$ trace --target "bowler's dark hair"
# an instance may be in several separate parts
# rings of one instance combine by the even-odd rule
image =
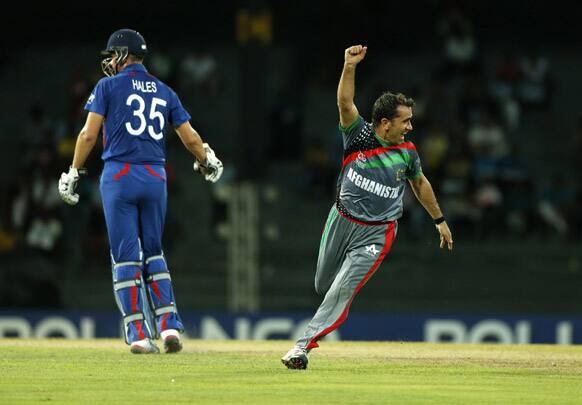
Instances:
[[[372,124],[377,125],[380,123],[382,118],[393,119],[397,113],[397,107],[400,106],[413,107],[414,103],[413,99],[408,97],[401,93],[384,92],[374,103],[372,114]]]

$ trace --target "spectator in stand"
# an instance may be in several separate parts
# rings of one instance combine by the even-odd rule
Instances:
[[[493,92],[497,97],[514,96],[523,73],[520,62],[513,52],[506,50],[499,55],[494,67],[492,84],[493,88]]]
[[[503,211],[502,206],[503,200],[503,196],[499,185],[494,177],[490,177],[484,179],[478,184],[474,195],[475,203],[480,212],[480,219],[478,223],[478,236],[483,237],[496,236],[502,228]]]
[[[205,95],[216,95],[220,89],[221,79],[216,60],[213,55],[204,49],[195,49],[186,55],[179,68],[179,80],[182,91],[193,88],[201,92]]]
[[[451,7],[437,22],[437,32],[442,41],[443,51],[443,64],[440,70],[443,79],[448,80],[458,78],[474,72],[479,69],[477,43],[472,22],[458,7]]]
[[[500,125],[498,121],[491,111],[484,109],[479,116],[475,124],[469,127],[468,134],[468,139],[472,150],[477,153],[482,154],[483,149],[487,149],[487,154],[494,159],[499,159],[505,156],[508,152],[508,145],[504,128]]]
[[[480,218],[480,212],[474,201],[473,194],[473,182],[471,176],[471,164],[470,153],[467,148],[457,147],[452,149],[445,163],[444,176],[440,186],[440,190],[443,195],[443,206],[450,214],[453,225],[457,233],[470,236],[474,236],[477,228],[477,224]]]
[[[54,179],[52,174],[56,170],[55,163],[56,156],[52,147],[48,146],[44,146],[38,151],[36,159],[36,164],[33,170],[30,186],[31,208],[31,221],[25,235],[27,245],[35,249],[37,249],[49,255],[56,255],[62,233],[62,224],[57,210],[60,206],[60,198],[58,193],[57,180]]]
[[[501,54],[496,64],[491,84],[491,92],[499,105],[502,117],[507,130],[512,131],[519,127],[521,116],[521,108],[517,98],[517,88],[522,76],[521,66],[519,60],[510,51],[506,51]]]
[[[540,54],[537,49],[531,49],[521,61],[521,66],[522,76],[518,88],[518,97],[523,107],[530,110],[537,109],[545,109],[550,105],[552,96],[552,81],[549,60]]]

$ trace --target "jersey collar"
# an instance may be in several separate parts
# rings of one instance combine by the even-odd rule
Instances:
[[[373,134],[383,147],[387,147],[394,146],[386,141],[378,135],[377,134],[375,131],[375,130],[372,129]]]
[[[143,64],[139,63],[134,63],[125,67],[121,73],[138,72],[143,72],[147,73],[147,70]]]

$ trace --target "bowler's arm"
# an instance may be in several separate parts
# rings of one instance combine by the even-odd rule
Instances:
[[[368,48],[357,44],[345,50],[344,59],[344,64],[337,91],[337,101],[340,118],[340,123],[342,127],[347,127],[353,123],[358,118],[359,113],[354,103],[355,87],[355,73],[357,64],[364,59],[367,49]]]
[[[415,195],[418,200],[429,214],[433,220],[443,217],[443,215],[438,203],[432,187],[428,179],[421,173],[419,177],[415,179],[409,179],[409,182]],[[445,220],[435,225],[440,235],[440,247],[443,248],[446,242],[449,250],[452,250],[453,246],[452,234]]]
[[[343,69],[338,86],[337,95],[337,101],[340,119],[340,123],[342,127],[347,127],[355,121],[359,114],[356,105],[354,104],[355,84],[355,76],[356,64],[349,64],[345,63]]]

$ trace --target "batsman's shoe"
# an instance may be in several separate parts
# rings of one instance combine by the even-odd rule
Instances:
[[[287,354],[281,358],[282,363],[289,369],[306,369],[308,364],[308,352],[303,348],[296,346],[287,352]]]
[[[148,338],[142,340],[136,341],[131,343],[130,348],[131,353],[136,354],[155,354],[160,353],[159,348]]]
[[[161,336],[164,342],[164,349],[165,353],[176,353],[182,350],[183,346],[181,341],[180,336],[178,331],[174,329],[169,329],[161,332]]]

